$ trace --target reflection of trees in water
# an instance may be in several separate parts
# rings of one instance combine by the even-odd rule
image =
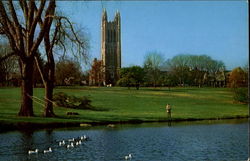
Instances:
[[[39,149],[40,152],[45,149],[46,149],[51,146],[54,140],[54,136],[53,129],[48,129],[41,131],[36,131],[33,129],[26,128],[24,129],[19,131],[20,133],[21,134],[17,136],[16,146],[10,146],[14,149],[11,151],[15,151],[16,153],[25,154],[23,155],[15,155],[18,156],[17,160],[29,160],[34,157],[36,157],[36,155],[28,155],[28,151],[31,150]]]
[[[28,150],[33,149],[35,149],[34,139],[33,134],[34,136],[34,130],[26,128],[22,130],[20,130],[20,139],[18,138],[16,143],[18,144],[16,146],[12,146],[18,153],[25,154],[24,156],[22,155],[15,155],[19,158],[16,160],[25,160],[23,159],[29,160],[28,157]],[[23,158],[24,157],[26,158]]]
[[[112,130],[104,130],[101,134],[100,139],[102,140],[101,142],[101,146],[103,146],[103,157],[108,159],[112,160],[117,157],[122,157],[120,153],[121,152],[131,152],[128,150],[132,148],[130,146],[128,143],[128,135],[130,135],[129,133],[125,133],[122,131],[117,131],[114,129]]]
[[[45,136],[44,140],[46,145],[50,146],[51,144],[51,143],[55,142],[54,138],[55,138],[54,134],[53,129],[46,129],[45,132]]]
[[[171,127],[172,123],[172,121],[170,119],[168,122],[168,126]]]
[[[21,135],[20,141],[21,139],[20,143],[21,143],[23,147],[27,147],[33,145],[34,143],[33,137],[34,131],[35,130],[28,129],[24,129],[26,130],[22,130],[20,131]]]

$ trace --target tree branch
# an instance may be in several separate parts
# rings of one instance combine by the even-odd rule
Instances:
[[[33,6],[35,11],[36,11],[36,15],[33,22],[32,21],[31,27],[29,32],[30,32],[31,35],[32,33],[32,39],[34,36],[34,34],[36,26],[38,21],[41,20],[41,15],[45,5],[46,1],[45,0],[41,0],[39,9],[37,11],[37,9],[36,5]]]
[[[4,34],[9,38],[9,42],[12,47],[13,51],[16,53],[20,53],[16,45],[15,40],[15,31],[12,25],[9,25],[10,21],[7,14],[3,4],[1,0],[0,2],[0,23],[2,24],[2,28],[1,29],[3,33]]]
[[[34,56],[36,53],[35,52],[37,49],[40,43],[44,37],[44,34],[46,30],[48,27],[49,15],[53,15],[55,10],[55,0],[51,0],[45,14],[45,19],[40,32],[38,37],[34,43],[31,49],[31,56]]]
[[[29,3],[28,18],[27,28],[28,26],[27,30],[30,31],[32,25],[30,24],[33,24],[34,12],[34,8],[35,4],[34,0],[30,0]]]
[[[19,3],[23,11],[26,22],[28,18],[28,9],[27,4],[25,0],[19,0]]]
[[[42,71],[42,66],[37,57],[36,55],[35,57],[35,61],[39,72],[44,85],[45,87],[46,85],[46,81],[45,80],[44,73]]]
[[[43,24],[43,20],[42,22],[41,16],[39,17],[40,16],[36,17],[39,19],[37,20],[40,26],[40,28]],[[37,16],[39,14],[38,11],[37,7],[35,5],[35,10]]]
[[[20,49],[21,53],[25,53],[24,50],[24,45],[22,32],[22,28],[18,20],[15,10],[13,5],[12,0],[9,0],[9,3],[8,3],[11,15],[12,15],[12,19],[14,20],[14,26],[16,27],[14,27],[16,30],[17,36],[19,43],[20,44],[15,44],[19,47],[19,51]]]
[[[0,35],[4,35],[5,34],[4,29],[3,27],[0,27]]]

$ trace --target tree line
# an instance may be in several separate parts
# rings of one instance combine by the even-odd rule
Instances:
[[[55,72],[54,77],[55,75],[54,85],[58,86],[75,85],[80,85],[85,84],[86,86],[87,81],[83,81],[87,79],[87,74],[83,72],[79,62],[78,61],[68,57],[64,58],[60,57],[59,60],[55,61]],[[20,70],[18,64],[18,59],[15,57],[10,57],[6,59],[5,59],[0,62],[0,87],[3,86],[9,86],[20,87],[21,85],[21,77]],[[39,87],[44,87],[43,81],[36,65],[34,63],[33,80],[33,86],[34,88]],[[42,68],[46,70],[47,66],[45,60],[41,57],[40,53],[37,57],[38,61],[39,61]],[[4,49],[9,46],[5,44],[0,44],[0,59],[4,54]]]
[[[232,82],[235,82],[235,84],[239,84],[240,81],[236,81],[236,79],[242,79],[242,81],[246,83],[242,86],[246,86],[247,79],[246,76],[248,72],[243,70],[239,70],[245,74],[244,79],[238,76],[234,76],[233,72],[226,71],[224,63],[220,61],[212,59],[210,56],[204,55],[199,55],[183,54],[177,55],[170,59],[164,60],[163,55],[157,52],[151,52],[146,54],[144,61],[143,67],[137,66],[126,67],[121,69],[120,74],[121,78],[117,83],[117,85],[130,87],[134,86],[138,89],[139,86],[151,86],[155,87],[164,86],[170,87],[177,86],[195,86],[200,87],[204,86],[219,87],[231,87]]]

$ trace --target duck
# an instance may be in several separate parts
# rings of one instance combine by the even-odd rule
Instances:
[[[48,150],[44,150],[44,153],[48,153],[52,152],[52,149],[50,147]]]
[[[76,140],[73,138],[68,140],[70,142],[74,142]]]
[[[38,149],[34,149],[36,150],[30,150],[29,149],[28,154],[37,154],[38,153]]]
[[[65,145],[65,141],[64,140],[59,142],[59,146]]]
[[[125,160],[132,159],[132,154],[127,154],[129,155],[125,156]]]
[[[74,144],[72,143],[70,144],[69,144],[66,146],[69,150],[69,148],[73,148],[74,146]]]
[[[85,135],[84,135],[79,138],[82,140],[88,140],[88,137]]]
[[[69,148],[73,148],[75,146],[73,145],[75,144],[71,143],[67,145],[68,150]]]

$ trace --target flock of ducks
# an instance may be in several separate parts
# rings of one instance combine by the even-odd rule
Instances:
[[[81,145],[83,141],[85,141],[90,140],[88,139],[90,138],[85,135],[82,136],[77,138],[68,139],[67,141],[65,140],[59,141],[58,144],[60,146],[65,146],[67,148],[72,148],[76,146]],[[33,150],[28,150],[28,153],[29,155],[34,154],[38,154],[39,150],[37,149]],[[42,151],[42,153],[52,153],[52,148],[50,147],[47,149]]]
[[[40,151],[37,149],[33,150],[29,150],[28,153],[29,154],[36,154]],[[52,149],[50,148],[47,150],[43,150],[43,153],[48,153],[52,152]]]
[[[88,139],[90,138],[85,135],[82,136],[77,138],[74,138],[66,140],[59,141],[58,144],[60,147],[64,146],[68,149],[71,148],[75,148],[73,147],[81,145],[84,141],[90,140]],[[28,150],[28,153],[29,155],[34,154],[38,154],[39,150],[37,149],[33,150]],[[47,149],[42,151],[42,153],[51,153],[53,152],[51,147],[50,147]],[[129,154],[125,156],[124,159],[127,160],[131,160],[132,158],[132,154]]]

